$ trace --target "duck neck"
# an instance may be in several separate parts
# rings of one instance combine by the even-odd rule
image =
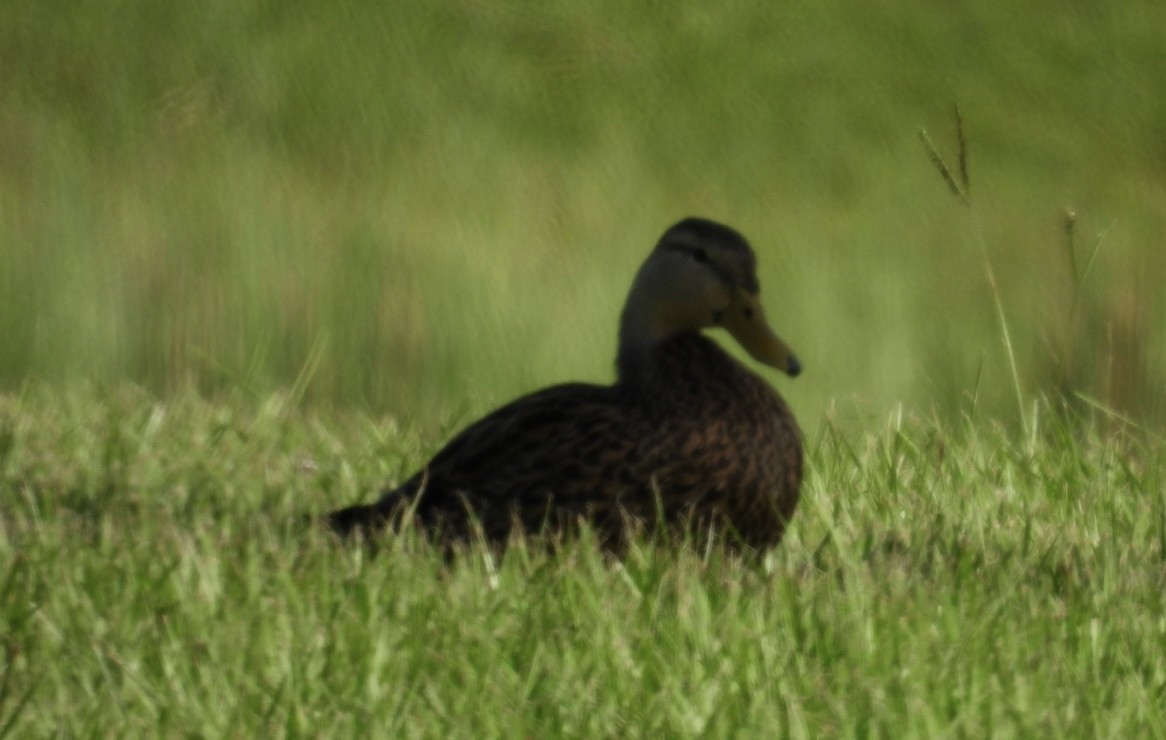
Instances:
[[[619,343],[616,366],[619,380],[624,383],[633,383],[643,379],[645,373],[651,373],[652,358],[656,350],[676,332],[664,332],[650,312],[636,300],[636,295],[634,291],[622,313],[619,332]]]
[[[659,340],[647,342],[628,341],[622,334],[616,362],[618,384],[646,389],[658,389],[672,381],[679,380],[678,375],[683,375],[687,369],[684,362],[676,362],[695,351],[699,352],[705,343],[712,343],[697,331],[683,331],[670,334]]]

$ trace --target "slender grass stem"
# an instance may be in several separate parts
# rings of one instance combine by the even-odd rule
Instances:
[[[1002,344],[1008,361],[1013,391],[1022,428],[1027,433],[1029,428],[1024,399],[1014,347],[1007,317],[991,260],[976,211],[969,200],[964,202],[968,209],[969,219],[974,238],[980,249],[986,279],[991,293],[998,322],[1000,327]]]
[[[958,143],[958,161],[959,179],[957,179],[925,129],[920,129],[919,135],[927,150],[930,160],[955,197],[967,208],[972,235],[979,249],[985,275],[992,298],[996,315],[1000,326],[1001,340],[1007,359],[1020,423],[1027,436],[1030,429],[1025,408],[1017,361],[1006,312],[990,255],[974,204],[970,196],[970,183],[968,171],[969,150],[962,113],[957,102],[952,108]]]

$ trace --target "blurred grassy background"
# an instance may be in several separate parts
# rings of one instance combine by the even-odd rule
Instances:
[[[706,215],[737,225],[758,247],[769,314],[808,368],[796,384],[774,378],[810,431],[823,416],[860,419],[898,404],[947,416],[971,409],[1012,418],[1017,408],[980,255],[967,215],[933,171],[916,133],[924,125],[943,149],[954,152],[950,104],[959,99],[969,127],[973,200],[1013,332],[1024,395],[1082,392],[1148,423],[1166,419],[1166,119],[1166,6],[1155,2],[930,3],[758,2],[655,4],[430,0],[322,2],[42,3],[19,0],[0,9],[0,385],[139,382],[161,393],[194,384],[206,392],[296,386],[310,403],[366,406],[427,427],[553,381],[610,379],[617,315],[633,272],[664,228],[686,214]],[[1066,250],[1065,208],[1077,212],[1075,258]]]

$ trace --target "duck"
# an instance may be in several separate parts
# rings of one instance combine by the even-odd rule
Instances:
[[[326,526],[343,537],[401,528],[407,520],[445,542],[481,539],[502,544],[518,533],[561,533],[586,523],[606,548],[625,547],[638,530],[663,528],[714,537],[736,548],[763,551],[779,544],[799,502],[804,462],[802,434],[786,402],[764,378],[724,350],[705,330],[723,329],[756,361],[796,378],[803,368],[791,349],[770,326],[761,302],[755,252],[745,237],[731,227],[705,218],[689,217],[667,228],[636,273],[620,317],[614,381],[610,386],[576,382],[545,387],[502,406],[461,430],[413,475],[369,504],[359,503],[328,513]]]

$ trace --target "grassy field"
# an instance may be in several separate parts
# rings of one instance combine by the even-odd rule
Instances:
[[[371,480],[388,480],[432,446],[376,417],[306,411],[279,397],[212,404],[187,396],[160,403],[140,392],[116,395],[29,393],[0,405],[0,480],[8,491],[0,531],[0,621],[4,651],[0,684],[0,735],[354,735],[374,727],[388,735],[487,737],[768,735],[774,728],[789,736],[951,736],[1162,737],[1166,735],[1166,458],[1162,443],[1111,429],[1103,418],[1066,424],[1042,413],[1030,437],[1016,438],[996,425],[940,423],[898,415],[854,439],[827,425],[810,444],[812,473],[794,526],[784,545],[759,563],[645,541],[621,564],[605,562],[585,540],[554,556],[516,544],[499,563],[474,547],[452,566],[412,537],[389,541],[377,552],[344,546],[296,524],[304,510],[358,497]]]
[[[1166,6],[1158,2],[905,4],[694,2],[669,6],[456,0],[381,2],[17,3],[0,9],[0,736],[350,734],[381,726],[417,736],[758,735],[775,725],[791,736],[1166,736],[1166,451],[1166,96]],[[617,317],[633,272],[668,224],[695,213],[732,223],[756,244],[768,315],[807,367],[796,382],[772,376],[806,430],[811,459],[803,504],[786,543],[759,563],[646,542],[622,564],[604,562],[584,541],[553,557],[518,546],[500,563],[475,549],[449,569],[419,541],[395,540],[374,555],[297,526],[303,514],[361,498],[412,471],[456,426],[515,394],[557,381],[610,379]],[[954,164],[953,101],[960,101],[970,145],[970,199],[952,198],[918,137],[922,127]]]
[[[808,367],[790,401],[810,424],[831,410],[866,424],[899,402],[954,418],[975,404],[995,418],[1016,418],[1014,392],[976,237],[962,208],[932,170],[916,132],[924,126],[951,156],[951,102],[960,100],[969,125],[974,205],[1011,325],[1024,395],[1086,394],[1137,418],[1164,419],[1166,365],[1166,266],[1166,55],[1166,8],[1155,2],[1034,6],[1002,12],[997,3],[911,4],[900,11],[835,2],[792,5],[687,3],[659,16],[615,3],[402,2],[274,3],[255,1],[187,5],[140,2],[60,8],[23,1],[0,8],[0,347],[0,385],[17,389],[28,379],[141,383],[161,394],[192,385],[208,393],[248,387],[261,397],[303,379],[308,400],[367,408],[434,431],[451,416],[557,380],[610,378],[616,319],[633,271],[665,228],[684,215],[707,215],[735,225],[756,242],[770,314]],[[1075,258],[1066,248],[1064,209],[1077,212]]]

